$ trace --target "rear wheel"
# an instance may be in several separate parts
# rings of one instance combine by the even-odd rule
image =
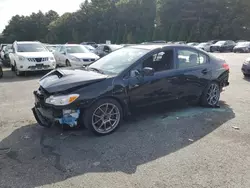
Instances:
[[[121,123],[123,116],[123,111],[120,105],[116,100],[110,99],[101,99],[95,103],[88,109],[86,111],[82,116],[83,120],[85,126],[95,134],[101,136],[107,135],[113,132],[118,128],[120,123]]]
[[[219,84],[215,82],[211,82],[206,88],[203,93],[201,97],[201,102],[203,106],[212,107],[216,107],[218,104],[220,97],[220,88]]]
[[[70,60],[66,60],[66,66],[68,67],[72,66],[71,65],[69,61]]]

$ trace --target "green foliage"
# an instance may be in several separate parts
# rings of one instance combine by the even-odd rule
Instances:
[[[60,16],[52,10],[46,13],[41,12],[33,13],[29,16],[13,16],[9,23],[4,30],[0,41],[11,42],[15,40],[38,40],[49,43],[81,42],[86,41],[94,41],[100,43],[110,40],[114,43],[136,43],[153,40],[164,40],[171,41],[175,40],[202,41],[214,39],[250,39],[250,0],[152,0],[85,0],[80,6],[79,10],[73,13],[66,13]]]

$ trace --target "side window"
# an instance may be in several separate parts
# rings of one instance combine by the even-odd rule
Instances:
[[[108,52],[110,52],[110,48],[108,46],[104,46],[103,51]]]
[[[150,67],[154,69],[156,71],[154,72],[159,72],[169,70],[174,68],[174,52],[171,48],[171,50],[162,51],[158,53],[154,54],[147,59],[143,62],[143,68],[146,67]]]
[[[184,50],[178,50],[178,62],[179,68],[185,68],[194,67],[199,65],[204,64],[208,62],[208,59],[206,55],[198,52],[199,51],[190,50],[186,50],[186,49]]]
[[[95,49],[98,51],[103,51],[103,46],[100,46]]]
[[[60,53],[63,53],[65,50],[64,46],[62,46],[59,50]]]

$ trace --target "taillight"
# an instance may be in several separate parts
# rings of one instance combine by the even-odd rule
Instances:
[[[227,63],[223,63],[223,65],[222,65],[224,69],[229,70],[230,69],[228,64]]]

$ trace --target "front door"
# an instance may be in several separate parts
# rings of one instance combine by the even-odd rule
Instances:
[[[130,71],[130,74],[128,80],[129,83],[128,94],[129,95],[131,104],[137,107],[153,104],[174,99],[176,97],[175,93],[178,89],[175,84],[177,79],[176,75],[176,71],[174,65],[174,52],[173,48],[168,50],[155,52]],[[143,76],[143,68],[148,67],[155,69],[154,75],[150,76]]]

